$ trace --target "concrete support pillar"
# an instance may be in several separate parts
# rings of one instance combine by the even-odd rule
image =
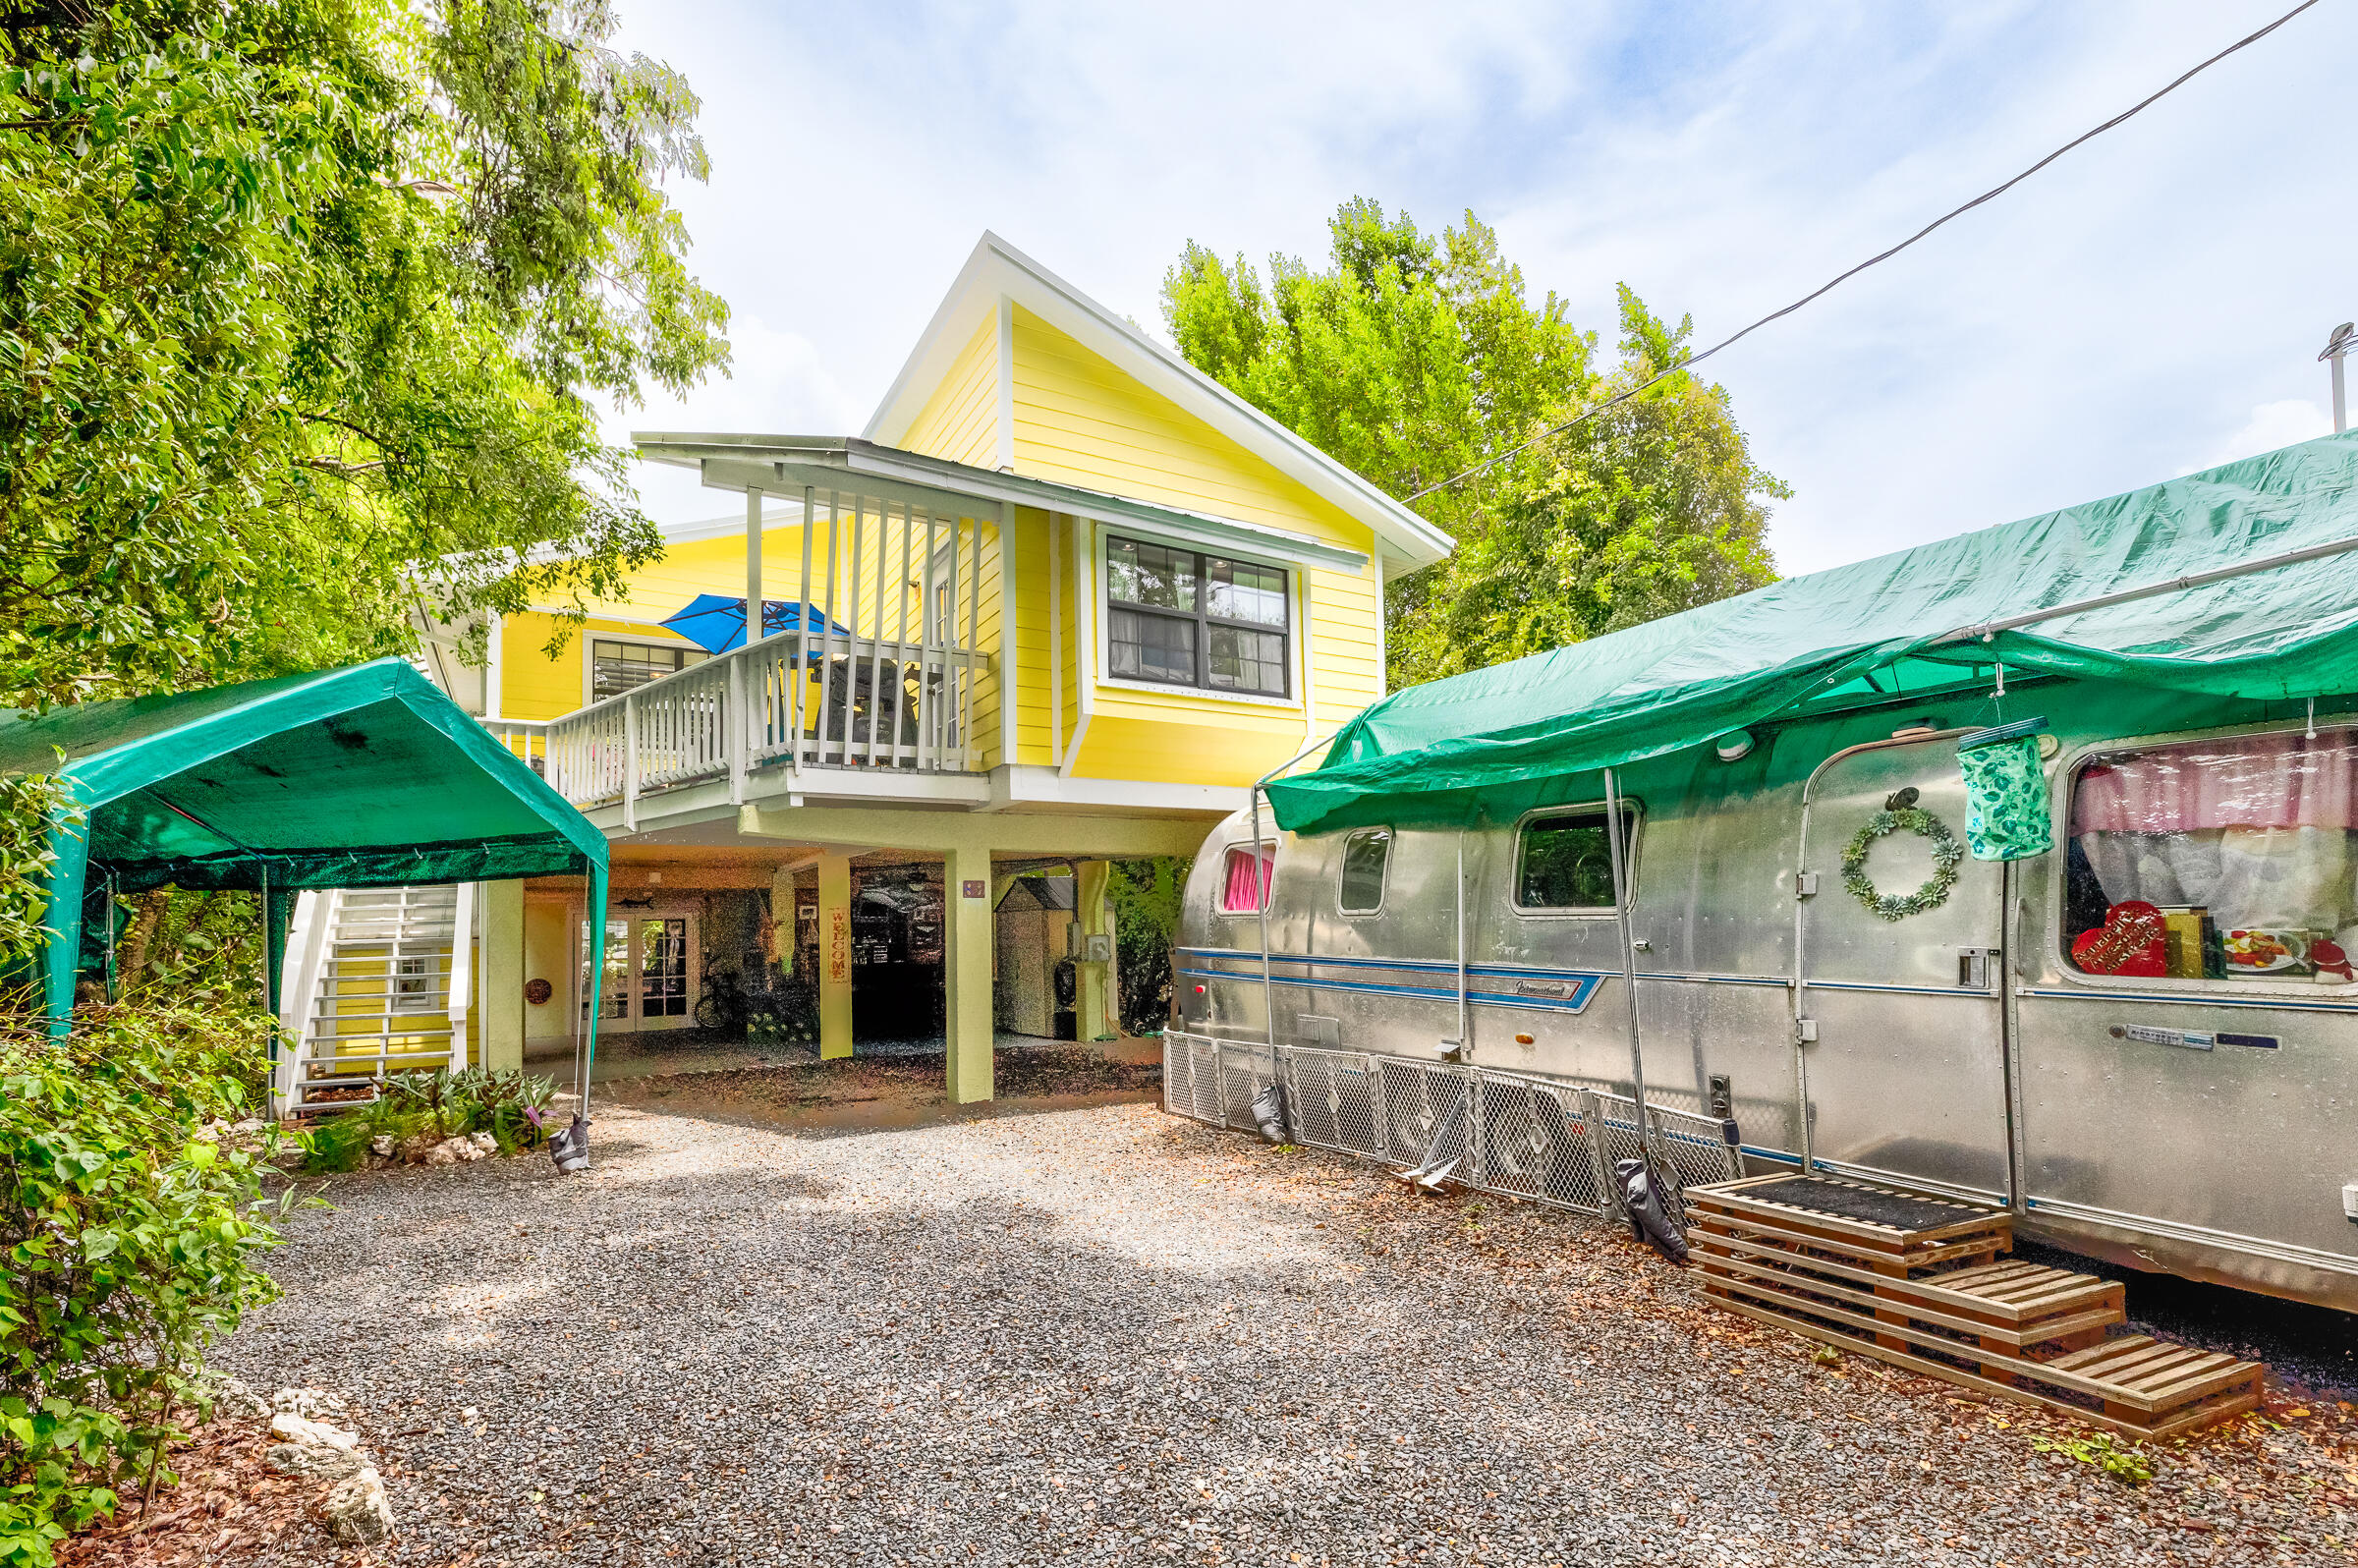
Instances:
[[[1118,980],[1113,956],[1114,927],[1107,893],[1111,865],[1104,861],[1076,862],[1076,915],[1082,938],[1082,960],[1077,963],[1076,1035],[1083,1041],[1118,1036]],[[1092,937],[1102,939],[1098,946],[1106,957],[1091,960]]]
[[[485,882],[482,926],[479,937],[484,957],[477,1034],[481,1064],[490,1071],[520,1071],[524,1061],[526,957],[524,881],[509,880]]]
[[[968,1103],[992,1099],[994,1024],[992,988],[993,941],[990,857],[985,848],[954,848],[944,856],[947,1091],[951,1103]]]
[[[817,979],[821,1059],[849,1058],[854,1054],[850,865],[849,856],[832,852],[820,854],[817,866],[818,926],[818,972]]]

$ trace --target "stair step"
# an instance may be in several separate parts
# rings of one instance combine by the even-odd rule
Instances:
[[[1783,1175],[1688,1189],[1689,1238],[1709,1302],[1726,1311],[1960,1385],[2046,1407],[2138,1437],[2172,1437],[2257,1406],[2265,1370],[2254,1363],[2125,1332],[2120,1283],[1995,1256],[2011,1248],[2011,1218],[2004,1211],[1828,1177]]]

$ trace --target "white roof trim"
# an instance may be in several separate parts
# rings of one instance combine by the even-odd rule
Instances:
[[[1170,350],[1059,278],[994,234],[985,231],[861,435],[878,445],[897,446],[957,357],[1004,298],[1010,299],[1372,529],[1389,558],[1411,569],[1439,561],[1454,547],[1451,537],[1257,408],[1197,370]]]

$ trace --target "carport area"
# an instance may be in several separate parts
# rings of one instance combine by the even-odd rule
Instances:
[[[287,1296],[251,1316],[217,1360],[257,1388],[302,1383],[343,1392],[386,1478],[400,1533],[376,1561],[558,1566],[1209,1564],[1991,1565],[2336,1562],[2358,1537],[2333,1405],[2287,1405],[2164,1454],[2157,1482],[2135,1489],[2033,1439],[2086,1436],[2020,1408],[1993,1406],[1707,1311],[1696,1281],[1600,1224],[1482,1197],[1412,1198],[1378,1168],[1201,1127],[1147,1103],[1023,1099],[1011,1086],[997,1102],[900,1121],[605,1101],[592,1171],[562,1180],[536,1159],[341,1177],[292,1220],[272,1267]]]
[[[988,815],[866,813],[852,824],[884,843],[746,834],[734,820],[615,838],[610,845],[612,885],[602,931],[590,921],[587,878],[554,874],[513,884],[514,919],[492,921],[492,968],[516,976],[521,1060],[546,1072],[575,1056],[600,948],[597,1080],[720,1067],[911,1052],[939,1056],[952,1098],[963,1104],[991,1098],[996,1052],[1049,1040],[1107,1041],[1121,1036],[1119,955],[1109,889],[1114,858],[1191,854],[1201,837],[1197,824]],[[821,829],[812,818],[852,813],[791,812],[783,826]]]

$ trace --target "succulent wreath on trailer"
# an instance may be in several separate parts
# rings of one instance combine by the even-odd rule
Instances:
[[[1873,814],[1846,846],[1841,861],[1844,887],[1878,917],[1890,923],[1930,912],[1944,903],[1958,880],[1958,868],[1964,857],[1964,848],[1949,827],[1937,815],[1916,806],[1918,791],[1908,787],[1887,798],[1884,809]],[[1931,842],[1935,873],[1911,894],[1899,898],[1881,893],[1867,870],[1868,856],[1876,841],[1899,831],[1915,832]]]

